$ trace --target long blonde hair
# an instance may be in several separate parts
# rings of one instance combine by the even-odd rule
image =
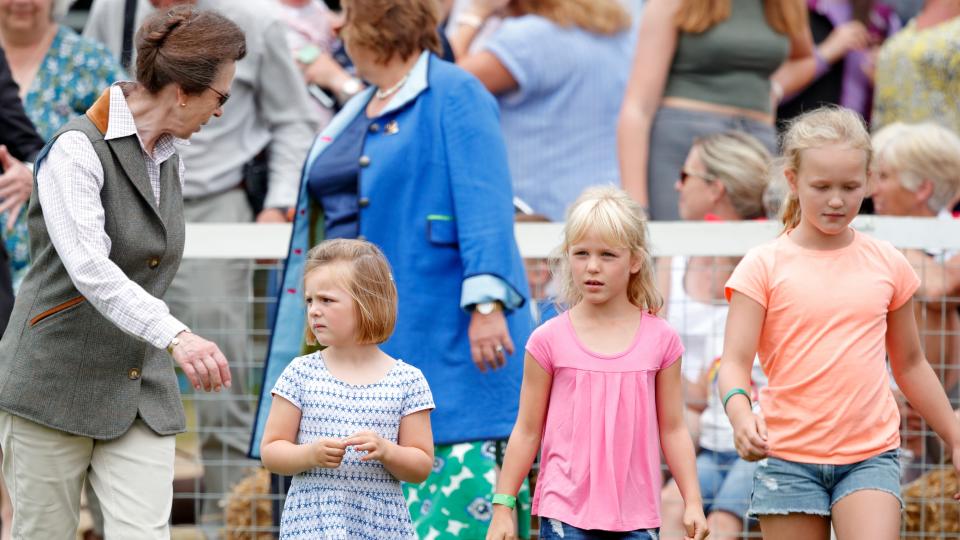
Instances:
[[[631,17],[629,13],[619,0],[514,0],[510,7],[513,13],[520,15],[535,14],[548,19],[560,26],[569,27],[574,26],[593,33],[607,35],[616,34],[628,29],[631,25]]]
[[[597,234],[612,246],[628,249],[633,257],[642,263],[639,271],[630,276],[627,291],[629,301],[637,307],[655,314],[662,308],[663,300],[655,285],[652,258],[649,252],[646,219],[642,208],[621,189],[610,186],[587,188],[569,209],[563,231],[563,241],[551,258],[554,274],[558,278],[561,295],[568,306],[574,306],[582,300],[582,293],[574,280],[569,261],[571,247],[589,233]]]
[[[724,21],[730,16],[732,0],[684,0],[675,17],[675,22],[681,31],[689,33],[702,33],[717,24]],[[798,36],[804,32],[809,23],[806,3],[798,0],[764,0],[764,10],[766,19],[769,26],[779,33],[789,36]]]
[[[871,139],[862,117],[852,110],[835,106],[825,106],[805,113],[790,121],[783,138],[783,165],[785,171],[791,171],[795,174],[800,168],[803,150],[833,146],[841,146],[848,149],[864,150],[865,154],[865,166],[868,170],[872,155]],[[796,228],[800,221],[800,207],[798,197],[792,192],[787,195],[781,211],[781,217],[786,231]]]

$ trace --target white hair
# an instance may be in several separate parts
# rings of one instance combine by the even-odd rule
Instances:
[[[898,122],[885,127],[875,134],[873,139],[876,152],[876,160],[896,171],[899,175],[901,185],[906,189],[913,192],[917,191],[925,180],[933,184],[933,192],[927,203],[930,210],[936,213],[949,206],[956,200],[960,186],[960,137],[949,129],[933,123],[906,124]]]
[[[51,12],[53,20],[58,21],[62,20],[65,17],[69,10],[76,0],[52,0],[52,7]]]

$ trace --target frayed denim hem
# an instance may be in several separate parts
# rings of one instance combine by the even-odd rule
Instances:
[[[788,509],[780,510],[782,509],[770,510],[756,510],[752,508],[748,510],[748,516],[755,518],[759,518],[763,516],[776,515],[778,516],[794,514],[799,514],[812,515],[826,517],[830,517],[831,513],[827,510],[826,514],[819,510],[807,509]]]

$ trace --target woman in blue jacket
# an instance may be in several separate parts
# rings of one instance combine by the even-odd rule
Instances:
[[[517,412],[524,346],[533,323],[525,304],[528,293],[521,259],[514,239],[511,183],[495,100],[473,76],[433,55],[440,50],[434,0],[345,0],[341,36],[359,74],[371,86],[353,98],[316,139],[303,170],[300,193],[267,364],[252,452],[256,455],[273,385],[287,363],[302,352],[305,312],[301,287],[304,258],[309,248],[323,238],[360,237],[379,245],[391,263],[400,298],[397,330],[382,350],[423,370],[438,405],[432,417],[437,459],[434,472],[423,486],[407,486],[412,515],[420,537],[453,531],[460,537],[483,537],[489,516],[496,441],[507,439]]]

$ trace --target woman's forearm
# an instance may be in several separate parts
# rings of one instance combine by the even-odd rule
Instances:
[[[625,103],[621,111],[617,128],[617,145],[622,187],[631,197],[645,208],[649,208],[649,197],[647,171],[648,164],[650,132],[653,113],[642,111],[636,104]]]

